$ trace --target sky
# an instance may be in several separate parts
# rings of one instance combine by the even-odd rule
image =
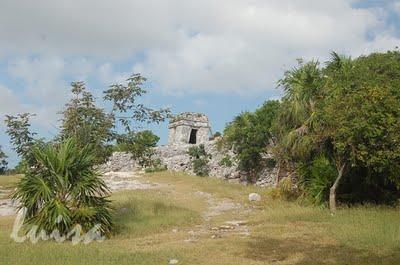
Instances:
[[[70,83],[74,81],[85,81],[89,90],[96,96],[100,105],[102,92],[112,84],[122,82],[133,73],[139,73],[148,78],[145,86],[149,92],[141,102],[155,108],[170,107],[173,113],[189,111],[206,113],[209,117],[213,131],[222,131],[227,122],[242,111],[253,110],[269,99],[279,99],[283,92],[275,85],[284,72],[294,66],[297,58],[314,59],[324,63],[332,50],[355,57],[373,52],[384,52],[400,46],[400,1],[310,0],[162,0],[74,0],[0,0],[0,144],[8,156],[12,167],[18,160],[5,133],[4,115],[28,112],[37,114],[32,121],[32,129],[48,139],[58,134],[59,112],[70,97]],[[161,137],[160,144],[166,144],[168,134],[167,123],[148,126]]]

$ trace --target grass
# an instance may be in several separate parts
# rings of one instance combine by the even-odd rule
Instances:
[[[15,188],[15,186],[21,177],[21,175],[0,175],[0,190],[4,191],[2,192],[0,192],[0,199],[4,199],[8,197],[9,193]]]
[[[21,175],[0,175],[0,187],[4,188],[8,188],[12,187],[18,182],[21,177]]]
[[[146,180],[163,184],[162,188],[156,190],[126,191],[115,193],[112,197],[115,213],[116,232],[112,238],[101,243],[81,244],[74,246],[68,243],[41,242],[37,244],[26,242],[19,244],[12,241],[9,237],[14,217],[0,217],[0,250],[1,264],[167,264],[170,259],[178,259],[180,264],[400,264],[400,213],[397,209],[369,206],[364,206],[340,209],[335,216],[330,216],[328,209],[301,205],[295,202],[289,202],[270,199],[267,190],[256,187],[231,184],[215,179],[201,178],[178,173],[164,172],[146,174]],[[199,236],[199,241],[192,243],[185,242],[192,230],[196,231],[203,227],[220,225],[228,220],[247,220],[251,233],[249,237],[227,234],[220,238],[212,239],[209,233]],[[208,206],[205,199],[194,195],[198,190],[212,194],[216,200],[228,198],[243,205],[241,212],[231,211],[213,219],[210,224],[204,222],[201,216]],[[255,204],[250,204],[247,199],[249,192],[259,192],[264,200]],[[14,179],[3,181],[1,185],[12,185]]]

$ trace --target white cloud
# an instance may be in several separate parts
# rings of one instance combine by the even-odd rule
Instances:
[[[24,108],[19,101],[17,97],[13,92],[13,91],[8,88],[7,87],[0,84],[0,96],[1,94],[0,101],[0,117],[4,117],[4,115],[13,114],[17,113],[24,109]],[[2,122],[1,120],[1,124],[2,126]]]
[[[400,13],[400,1],[395,1],[393,4],[394,9],[399,13]]]
[[[141,72],[167,93],[178,94],[197,92],[214,92],[250,94],[273,88],[283,69],[293,64],[298,57],[324,57],[332,50],[357,55],[364,52],[391,49],[399,39],[386,29],[382,20],[386,13],[382,8],[364,9],[352,7],[353,0],[306,0],[302,1],[290,0],[205,0],[201,1],[189,0],[107,1],[103,0],[81,1],[55,1],[47,0],[22,2],[11,0],[2,0],[0,4],[0,51],[7,56],[26,54],[47,54],[45,59],[32,60],[28,66],[24,59],[15,62],[11,70],[14,75],[26,79],[32,88],[31,96],[58,98],[64,97],[59,88],[51,87],[69,71],[82,72],[82,77],[94,71],[91,61],[101,62],[96,71],[98,79],[104,84],[120,81],[127,76],[126,69],[120,74],[113,65],[119,62],[139,58],[128,67]],[[69,56],[89,58],[73,65],[64,60]],[[367,40],[366,35],[372,32],[378,35],[372,40]]]
[[[108,62],[100,65],[97,70],[98,72],[98,77],[100,81],[103,85],[108,86],[112,84],[125,82],[131,73],[123,72],[123,73],[115,71],[115,70],[112,63]]]
[[[64,82],[60,82],[63,78],[65,69],[65,63],[64,59],[55,56],[45,57],[31,58],[27,57],[15,59],[9,63],[8,70],[12,77],[24,81],[26,85],[26,94],[32,101],[41,102],[45,101],[49,102],[53,101],[58,103],[63,102],[66,94],[65,86]]]

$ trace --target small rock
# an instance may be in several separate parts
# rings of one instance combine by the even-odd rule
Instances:
[[[178,264],[179,261],[176,259],[172,259],[169,261],[169,265]]]
[[[249,201],[261,201],[261,196],[259,194],[255,193],[250,193],[249,196]]]
[[[178,229],[173,229],[172,231],[173,233],[177,233],[178,231]]]
[[[249,222],[245,221],[227,221],[226,224],[230,225],[239,226],[243,226],[247,224]]]
[[[219,226],[219,229],[224,230],[228,230],[233,229],[233,227],[226,225],[223,225]]]

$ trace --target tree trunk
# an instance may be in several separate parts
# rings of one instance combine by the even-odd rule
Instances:
[[[329,201],[329,205],[331,213],[335,213],[336,211],[336,194],[337,188],[339,185],[344,172],[345,166],[345,162],[340,168],[338,172],[338,176],[334,183],[330,189]]]

